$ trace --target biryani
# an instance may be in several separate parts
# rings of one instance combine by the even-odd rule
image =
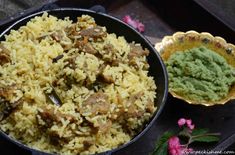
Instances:
[[[116,36],[115,34],[107,32],[105,27],[97,25],[92,17],[87,15],[83,15],[74,22],[68,18],[60,19],[45,13],[41,16],[38,16],[30,20],[26,25],[21,27],[17,30],[11,30],[10,34],[5,36],[5,40],[0,43],[0,126],[1,130],[18,141],[32,148],[51,153],[64,154],[93,154],[106,151],[115,148],[128,142],[139,132],[143,129],[144,123],[150,119],[157,107],[153,104],[156,94],[156,86],[152,76],[148,75],[149,66],[145,57],[150,53],[139,44],[134,42],[128,43],[123,36]]]

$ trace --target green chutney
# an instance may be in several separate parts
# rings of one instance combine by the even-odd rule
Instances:
[[[201,101],[217,101],[222,99],[228,94],[231,87],[235,82],[235,69],[227,63],[225,58],[207,48],[203,47],[197,47],[199,48],[194,48],[184,51],[178,51],[171,55],[167,61],[166,64],[167,69],[169,78],[169,89],[179,95],[187,99],[200,102]]]

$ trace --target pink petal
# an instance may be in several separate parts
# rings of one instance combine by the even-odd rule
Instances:
[[[184,125],[185,125],[186,121],[186,119],[182,118],[181,117],[178,121],[178,126],[181,127]]]
[[[173,149],[177,148],[180,148],[181,147],[179,138],[176,136],[171,137],[168,141],[168,148],[170,149],[175,148]]]
[[[186,122],[187,126],[192,124],[192,120],[191,119],[187,119]]]
[[[170,155],[184,155],[185,154],[185,150],[184,152],[185,148],[172,148],[174,149],[170,149],[169,152]]]
[[[145,27],[143,23],[139,22],[137,28],[139,32],[144,32],[145,28]]]
[[[124,16],[122,20],[129,25],[136,29],[140,32],[144,32],[145,28],[144,24],[140,22],[137,20],[132,19],[129,15],[125,15],[127,16]]]
[[[169,152],[170,155],[177,155],[178,153],[176,149],[170,149]]]
[[[196,127],[195,126],[194,124],[190,124],[189,126],[188,124],[188,128],[191,130],[192,130]]]
[[[136,30],[138,23],[132,19],[129,15],[125,15],[127,16],[124,16],[123,21],[128,24],[135,28]]]
[[[123,17],[123,21],[126,23],[128,23],[131,19],[132,18],[128,15],[127,15]]]

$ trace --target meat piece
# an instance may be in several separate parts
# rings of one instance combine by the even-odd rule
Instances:
[[[23,100],[21,99],[18,100],[13,103],[9,103],[11,102],[5,100],[0,97],[0,121],[4,119],[4,118],[9,116],[17,107],[17,106],[21,104]]]
[[[65,30],[58,30],[56,31],[50,35],[52,38],[52,39],[61,44],[61,45],[65,51],[70,50],[68,49],[72,48],[73,44],[71,40],[67,37],[65,32],[63,31]]]
[[[98,126],[98,132],[101,133],[107,133],[110,129],[112,126],[112,121],[111,120],[107,120],[107,122],[103,123],[100,122]]]
[[[59,42],[63,39],[64,35],[63,37],[63,32],[60,30],[56,31],[55,32],[51,34],[52,39],[53,39],[58,42]]]
[[[1,43],[0,46],[0,65],[3,65],[7,63],[11,62],[10,55],[9,56],[10,52],[8,49],[6,49]]]
[[[14,87],[15,86],[10,86],[6,87],[0,87],[0,97],[10,99],[11,94],[13,93]]]
[[[113,83],[114,83],[114,78],[113,80],[112,76],[108,75],[104,75],[103,72],[106,66],[105,64],[102,64],[99,68],[97,79],[98,81],[103,82],[108,84]]]
[[[116,52],[116,50],[112,44],[107,44],[105,45],[104,46],[104,51],[107,53],[111,53],[109,52],[114,53]]]
[[[16,85],[13,85],[5,87],[0,87],[0,98],[1,98],[7,102],[11,102],[10,101],[15,95],[15,91],[18,89]],[[19,104],[15,103],[11,103],[11,104],[10,106],[14,108]]]
[[[155,108],[154,107],[154,102],[153,102],[149,99],[147,104],[146,107],[146,112],[153,113]]]
[[[90,140],[84,140],[83,143],[84,149],[86,150],[91,146],[95,144],[94,141]]]
[[[58,131],[52,130],[49,128],[48,127],[45,131],[49,137],[50,139],[50,143],[53,145],[58,146],[62,146],[66,144],[71,140],[72,136],[70,137],[71,136],[67,137],[66,137],[62,135],[61,137]]]
[[[52,107],[48,108],[49,107],[41,107],[42,111],[38,111],[38,114],[42,120],[46,123],[46,126],[49,127],[54,124],[51,123],[56,122],[60,122],[62,119],[70,121],[71,123],[76,121],[76,118],[73,116],[68,114],[64,114],[58,111],[54,111],[56,110]]]
[[[128,56],[129,60],[131,60],[135,58],[135,57],[148,56],[149,55],[149,51],[147,49],[143,50],[143,49],[140,45],[130,44],[130,48],[131,48],[130,52]]]
[[[94,48],[90,43],[86,43],[88,44],[84,44],[86,45],[84,46],[82,51],[83,51],[87,53],[94,54],[98,53],[97,52]]]
[[[135,101],[141,98],[141,97],[144,93],[142,91],[137,93],[133,95],[132,95],[129,97],[128,102],[134,103]]]
[[[84,53],[96,54],[97,52],[95,48],[90,44],[92,43],[87,42],[86,44],[85,41],[77,41],[75,45],[75,47],[76,47],[81,51],[86,52]]]
[[[73,39],[76,37],[74,36],[79,36],[80,35],[78,31],[76,31],[76,24],[72,24],[72,25],[66,28],[65,27],[65,32],[69,38]]]
[[[108,100],[108,96],[105,94],[101,92],[96,92],[98,93],[95,93],[90,96],[86,99],[82,105],[82,108],[80,110],[81,114],[83,115],[87,113],[91,113],[92,116],[93,114],[93,116],[97,114],[104,114],[108,113],[108,112],[110,108],[110,104]]]
[[[117,59],[116,53],[118,52],[114,47],[112,44],[107,44],[105,45],[104,45],[103,49],[105,52],[103,56],[103,60],[105,61],[112,66],[118,66],[118,65],[121,61],[118,57]],[[110,57],[105,57],[105,55],[110,55]]]
[[[111,120],[117,120],[115,121],[121,120],[122,121],[126,115],[125,116],[125,111],[123,107],[118,107],[120,108],[115,108],[113,112],[112,111]]]
[[[83,116],[80,116],[83,118],[83,122],[79,125],[82,127],[89,127],[86,131],[78,129],[80,131],[84,134],[81,135],[89,135],[89,134],[93,135],[98,133],[98,129],[95,127],[94,127],[93,123],[89,121]],[[76,109],[79,111],[79,108]]]
[[[140,92],[131,96],[130,97],[127,102],[131,105],[127,108],[127,116],[133,118],[137,118],[141,117],[144,113],[145,112],[141,109],[137,107],[139,106],[135,105],[135,101],[139,99],[140,99],[143,94],[143,92]]]
[[[144,111],[139,109],[135,104],[131,104],[128,108],[127,115],[128,117],[133,118],[140,118],[142,115],[143,117]]]
[[[93,28],[89,28],[87,29],[81,30],[80,35],[83,37],[93,38],[94,40],[101,39],[104,37],[106,37],[107,34],[108,33],[104,31],[102,27],[98,26],[97,26]]]
[[[17,87],[14,85],[11,86],[0,88],[0,120],[4,119],[4,117],[7,117],[13,110],[17,108],[18,105],[22,103],[23,99],[21,98],[16,101],[12,103],[10,101],[15,94],[15,92],[13,91],[17,90]]]
[[[61,146],[62,143],[63,145],[63,141],[61,141],[61,138],[57,132],[55,132],[48,130],[50,131],[46,130],[48,135],[49,135],[50,141],[51,144],[54,145]]]

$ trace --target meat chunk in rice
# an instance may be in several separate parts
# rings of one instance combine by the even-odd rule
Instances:
[[[10,55],[9,56],[10,52],[8,49],[6,49],[1,43],[0,46],[0,65],[3,65],[7,63],[11,62]]]
[[[135,104],[136,101],[139,100],[144,93],[142,92],[140,92],[136,94],[130,96],[127,102],[129,102],[127,103],[131,105],[127,108],[127,117],[130,118],[141,118],[139,117],[143,116],[144,112],[145,111],[141,109],[136,105]]]
[[[11,102],[11,100],[15,95],[16,97],[15,91],[18,89],[16,85],[11,85],[13,86],[1,87],[0,88],[0,120],[1,120],[8,116],[13,110],[17,108],[18,105],[22,103],[23,100],[22,97],[18,99],[13,102]]]
[[[47,127],[50,127],[51,126],[53,122],[57,122],[57,123],[62,121],[62,119],[67,120],[69,120],[71,122],[75,122],[76,120],[77,119],[73,116],[68,114],[64,114],[58,111],[54,111],[56,110],[52,107],[41,107],[41,108],[38,112],[38,114],[43,121],[45,122]]]
[[[81,109],[80,110],[81,114],[84,115],[91,115],[93,116],[97,114],[107,114],[110,108],[110,104],[108,100],[108,96],[105,94],[101,92],[96,92],[98,93],[95,93],[90,96],[86,99],[82,105]]]
[[[107,32],[104,31],[102,27],[98,26],[95,27],[86,29],[85,29],[80,32],[80,34],[82,37],[86,37],[91,38],[95,40],[100,39],[102,39],[107,36]]]
[[[149,51],[147,49],[143,49],[140,45],[130,44],[130,48],[131,48],[130,52],[128,56],[129,59],[131,60],[136,57],[148,56],[149,55]]]

